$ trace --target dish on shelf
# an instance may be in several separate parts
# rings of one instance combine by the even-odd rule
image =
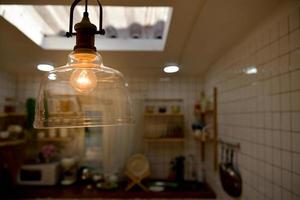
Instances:
[[[134,154],[136,155],[131,156],[128,161],[126,166],[126,170],[130,173],[137,177],[139,177],[148,172],[149,170],[149,162],[146,156],[142,154]]]
[[[150,191],[155,192],[160,192],[164,191],[165,188],[162,186],[158,186],[152,185],[154,186],[150,186],[149,189]]]
[[[112,182],[114,183],[108,182],[103,182],[101,183],[97,183],[96,186],[98,189],[103,190],[113,190],[118,188],[118,183]]]

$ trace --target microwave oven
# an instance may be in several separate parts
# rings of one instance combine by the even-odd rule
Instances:
[[[18,184],[23,185],[46,185],[44,186],[51,185],[55,185],[59,180],[60,171],[59,170],[59,164],[60,163],[57,162],[53,163],[33,164],[28,164],[22,165],[18,173],[17,180]]]

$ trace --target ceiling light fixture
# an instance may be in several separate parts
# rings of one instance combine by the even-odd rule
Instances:
[[[48,72],[54,69],[53,65],[47,64],[41,64],[37,65],[37,68],[38,70]]]
[[[75,25],[75,29],[76,33],[72,33],[73,27],[73,15],[74,9],[81,0],[75,0],[71,6],[69,30],[65,36],[69,37],[76,35],[76,44],[73,51],[69,54],[67,64],[63,66],[50,71],[44,78],[39,91],[36,108],[34,128],[85,127],[109,126],[114,125],[127,124],[132,122],[132,115],[130,103],[130,99],[124,79],[122,74],[116,70],[103,65],[102,58],[97,52],[94,43],[96,34],[104,35],[105,31],[102,28],[102,7],[99,1],[97,0],[100,12],[99,29],[89,21],[88,2],[85,0],[85,12],[84,10],[82,21]]]
[[[55,74],[51,74],[51,72],[48,76],[48,79],[51,80],[56,80],[56,75]]]
[[[256,67],[255,66],[251,66],[246,68],[245,67],[244,72],[249,75],[253,74],[257,74],[257,72],[258,72]]]
[[[179,67],[176,65],[169,65],[165,67],[163,68],[165,69],[163,69],[165,73],[175,73],[179,71]]]

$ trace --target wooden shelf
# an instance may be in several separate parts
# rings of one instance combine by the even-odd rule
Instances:
[[[210,143],[210,145],[213,145],[213,160],[214,170],[217,171],[218,167],[218,133],[217,110],[218,112],[217,103],[217,88],[214,88],[213,91],[213,103],[212,101],[213,108],[204,112],[195,112],[193,113],[197,116],[195,117],[204,117],[205,122],[208,117],[211,120],[212,124],[212,129],[208,132],[211,132],[213,136],[213,138],[207,138],[204,140],[202,140],[201,136],[194,136],[195,140],[197,140],[201,145],[201,159],[204,163],[205,160],[206,144]]]
[[[184,138],[145,138],[143,139],[147,142],[184,142]]]
[[[149,114],[145,113],[144,116],[147,117],[181,117],[185,116],[181,113],[176,114],[168,113],[159,113]]]
[[[195,111],[195,115],[199,116],[212,115],[213,115],[215,111],[213,110],[208,110],[204,112],[199,112]]]
[[[205,138],[204,140],[200,137],[202,136],[194,136],[194,138],[196,141],[203,142],[213,142],[218,140],[214,138]]]
[[[81,116],[84,114],[81,112],[52,112],[47,115],[52,116],[72,116],[70,115],[75,116]]]
[[[38,138],[37,141],[44,142],[68,142],[72,139],[68,138]]]
[[[15,116],[26,116],[26,113],[20,112],[5,113],[1,112],[3,113],[0,113],[0,117],[4,117]]]
[[[150,102],[148,101],[152,102],[155,101],[153,102],[161,101],[168,102],[172,101],[170,102],[177,102],[175,101],[180,102],[182,102],[184,100],[179,98],[178,99],[174,99],[162,98],[153,99],[155,98],[151,99],[145,99],[145,102]]]
[[[27,141],[24,139],[19,139],[21,140],[16,140],[4,141],[0,141],[0,147],[14,146],[22,144],[23,144]]]

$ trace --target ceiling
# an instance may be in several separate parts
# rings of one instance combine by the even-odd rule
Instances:
[[[209,66],[213,62],[227,50],[236,43],[284,0],[185,0],[101,0],[103,5],[141,6],[169,6],[173,7],[173,14],[170,25],[168,37],[164,51],[160,52],[142,51],[144,52],[132,51],[102,51],[98,49],[103,57],[105,65],[116,68],[129,77],[142,77],[147,76],[162,77],[166,76],[162,71],[162,66],[166,63],[179,63],[181,67],[181,71],[170,77],[200,77],[205,74]],[[40,74],[35,67],[38,63],[51,62],[56,66],[65,65],[69,51],[48,50],[44,50],[35,44],[18,30],[2,18],[0,18],[0,69],[19,76],[24,75]],[[69,5],[73,2],[69,0],[0,0],[0,4],[28,4],[41,5],[50,3],[54,5]],[[90,1],[94,4],[97,1]]]
[[[103,6],[103,26],[106,32],[104,36],[97,34],[95,38],[95,46],[102,51],[160,51],[164,50],[166,40],[172,14],[172,8],[163,6],[144,7],[142,6]],[[69,21],[60,19],[68,19],[70,14],[70,5],[64,5],[2,5],[0,7],[0,16],[15,26],[24,34],[42,48],[46,50],[65,50],[72,51],[76,37],[66,38],[66,33],[69,27]],[[88,9],[90,21],[94,24],[99,24],[99,6],[93,5],[89,5]],[[85,10],[84,5],[79,5],[74,8],[73,24],[80,22],[82,18],[82,14]]]

